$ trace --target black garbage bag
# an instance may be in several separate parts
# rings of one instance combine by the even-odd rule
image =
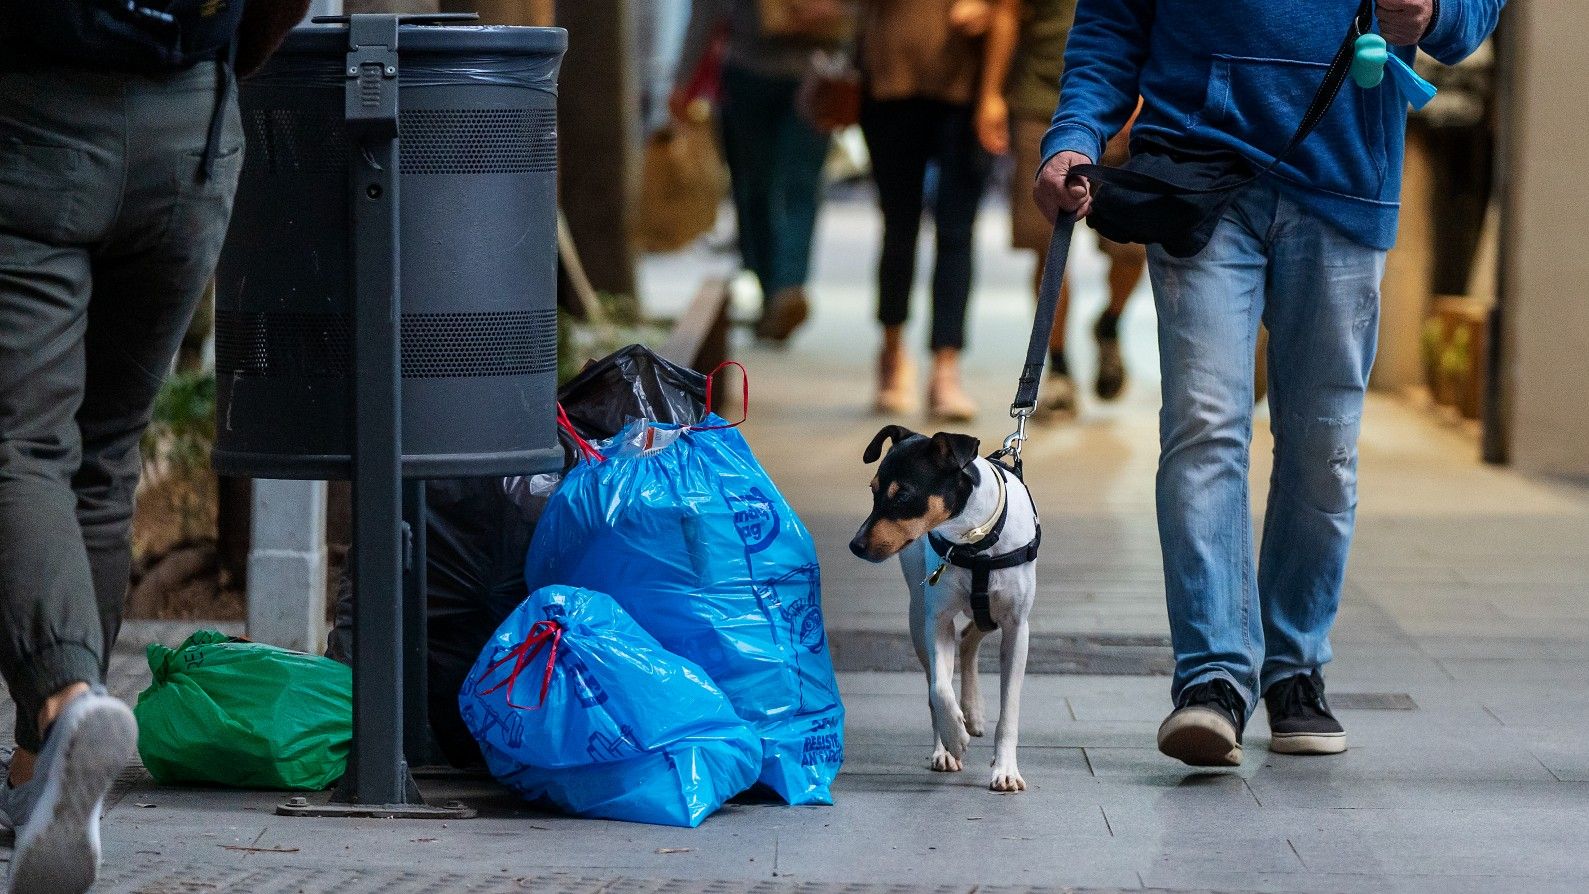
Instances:
[[[559,390],[559,399],[575,429],[587,439],[603,439],[613,436],[634,420],[642,418],[658,422],[692,424],[700,421],[706,414],[707,377],[697,371],[675,364],[640,344],[631,344],[598,361],[592,362]]]
[[[445,759],[455,767],[481,765],[480,749],[460,717],[457,693],[488,639],[525,597],[524,560],[539,515],[560,476],[537,475],[533,477],[442,479],[426,482],[428,701],[431,732]],[[594,440],[611,437],[636,418],[664,422],[695,423],[706,415],[707,376],[667,360],[636,343],[590,364],[559,390],[559,400],[580,436]],[[328,637],[327,656],[351,664],[353,605],[351,553],[339,582],[334,626]],[[575,455],[571,444],[564,444],[570,466]]]
[[[444,758],[455,767],[482,764],[477,744],[459,715],[457,692],[491,634],[524,598],[523,559],[534,530],[508,495],[500,477],[431,480],[426,483],[426,509],[428,685],[427,699],[431,732]],[[350,558],[339,583],[334,627],[329,636],[327,656],[351,664],[354,602]]]

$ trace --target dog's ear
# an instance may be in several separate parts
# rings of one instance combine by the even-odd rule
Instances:
[[[888,425],[881,428],[867,447],[863,455],[863,461],[868,464],[872,463],[878,460],[882,454],[882,446],[885,441],[890,440],[896,444],[914,435],[914,432],[900,425]]]
[[[979,455],[980,441],[972,436],[957,433],[939,432],[932,436],[930,454],[940,467],[958,470],[970,464]]]

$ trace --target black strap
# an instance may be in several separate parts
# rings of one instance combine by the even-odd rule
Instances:
[[[1355,56],[1357,39],[1369,30],[1372,24],[1372,0],[1360,0],[1359,6],[1346,35],[1331,62],[1301,121],[1289,140],[1267,165],[1245,178],[1212,186],[1193,186],[1181,184],[1141,172],[1095,164],[1078,165],[1071,169],[1071,173],[1124,188],[1155,195],[1177,195],[1222,193],[1241,188],[1274,171],[1306,138],[1317,126],[1329,109],[1345,82]]]
[[[207,182],[213,177],[215,161],[217,156],[235,69],[237,41],[235,37],[218,53],[216,61],[216,93],[207,130],[206,141],[197,178],[201,182]]]
[[[972,566],[972,583],[969,600],[972,610],[973,622],[978,629],[984,632],[990,632],[998,628],[998,624],[991,618],[989,583],[991,570],[986,563],[978,562]]]
[[[990,597],[990,577],[992,571],[1015,567],[1035,561],[1041,544],[1041,527],[1039,523],[1033,541],[1018,549],[992,556],[977,554],[967,554],[936,535],[931,535],[929,539],[932,546],[945,562],[971,571],[969,599],[973,620],[978,629],[986,633],[999,628],[991,616]]]
[[[929,534],[929,543],[937,554],[948,564],[967,569],[971,572],[971,586],[969,600],[974,624],[981,631],[990,632],[999,628],[992,618],[989,593],[991,572],[1026,564],[1036,560],[1042,540],[1041,521],[1036,521],[1036,530],[1032,541],[1020,548],[992,556],[985,555],[981,552],[996,543],[1008,516],[1008,500],[992,533],[973,544],[954,544],[935,532]],[[1031,504],[1034,520],[1038,518],[1034,500],[1028,488],[1026,492]],[[1000,464],[995,462],[996,474],[1007,474]]]

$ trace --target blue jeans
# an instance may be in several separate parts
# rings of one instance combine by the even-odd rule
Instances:
[[[1296,204],[1267,179],[1243,192],[1223,218],[1206,248],[1194,258],[1177,259],[1152,246],[1148,262],[1158,314],[1163,400],[1156,496],[1175,664],[1172,699],[1190,686],[1221,676],[1236,685],[1250,709],[1272,683],[1319,668],[1331,659],[1329,635],[1338,607],[1355,515],[1357,443],[1364,395],[1375,350],[1384,252],[1360,246]],[[1255,556],[1247,477],[1253,413],[1256,340],[1260,321],[1269,329],[1267,360],[1274,458],[1260,552]]]
[[[812,242],[821,195],[821,173],[831,139],[808,124],[795,107],[800,81],[766,77],[740,68],[723,67],[720,117],[725,157],[729,169],[743,264],[757,276],[766,301],[785,288],[807,284]]]

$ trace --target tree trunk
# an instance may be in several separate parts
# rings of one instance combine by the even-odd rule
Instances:
[[[561,203],[586,274],[597,291],[626,295],[635,294],[635,251],[630,234],[639,174],[640,116],[631,42],[631,21],[626,0],[599,3],[588,0],[557,0],[557,23],[569,30],[569,45],[559,84]]]

